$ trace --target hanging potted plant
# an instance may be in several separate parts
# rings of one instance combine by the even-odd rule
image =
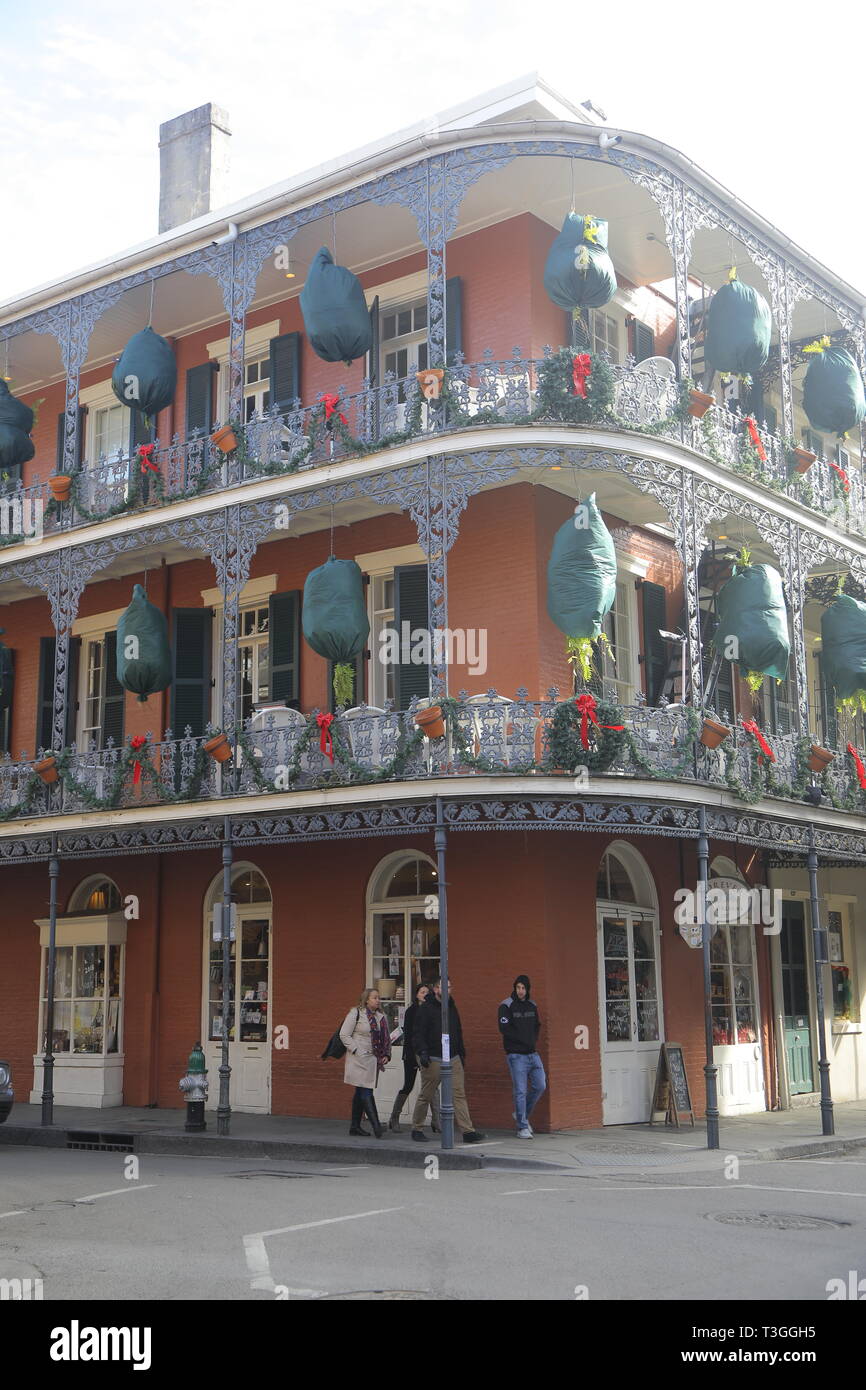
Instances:
[[[793,472],[802,475],[806,474],[815,462],[817,457],[815,453],[802,446],[793,446],[789,452],[789,456],[791,463]]]
[[[703,417],[711,407],[715,406],[716,399],[714,394],[705,392],[692,385],[689,389],[689,404],[687,408],[689,415],[699,419]]]
[[[34,763],[34,770],[36,773],[46,785],[56,783],[59,775],[55,756],[51,752],[42,759]]]
[[[593,494],[575,508],[575,514],[560,527],[555,536],[547,571],[547,611],[552,620],[567,637],[566,650],[568,659],[583,683],[589,683],[593,674],[593,641],[605,642],[603,623],[614,602],[616,592],[617,558],[613,540],[600,514]]]
[[[811,744],[808,765],[811,771],[819,774],[825,771],[833,760],[835,756],[834,752],[815,744]]]
[[[364,594],[363,574],[354,560],[338,559],[332,555],[326,562],[308,575],[305,583],[302,608],[302,626],[305,640],[316,653],[334,664],[333,688],[336,704],[345,706],[351,700],[354,684],[353,662],[365,648],[370,629]]]
[[[204,742],[204,749],[216,762],[225,763],[232,757],[232,749],[226,734],[219,732]]]
[[[716,749],[731,733],[731,728],[708,716],[704,716],[699,740],[702,745],[710,749]]]
[[[790,650],[788,622],[781,576],[772,566],[764,564],[751,565],[749,551],[744,546],[735,564],[733,576],[721,587],[718,596],[718,626],[711,640],[714,648],[723,658],[737,661],[753,695],[761,688],[765,675],[780,681],[786,679]]]
[[[214,444],[222,453],[227,454],[232,452],[237,448],[238,442],[235,427],[229,424],[218,428],[211,434],[211,439]]]
[[[823,614],[821,621],[821,668],[828,685],[835,690],[837,707],[866,711],[866,604],[841,591]]]
[[[729,270],[729,281],[712,296],[707,316],[705,346],[705,359],[711,371],[748,380],[760,373],[768,361],[772,326],[771,311],[765,299],[753,287],[738,281],[736,267]]]
[[[417,710],[414,716],[414,722],[422,731],[427,740],[439,739],[445,735],[445,724],[442,710],[439,705],[436,704]]]
[[[50,490],[55,501],[59,503],[64,503],[69,501],[71,495],[72,481],[72,476],[64,474],[55,474],[50,476],[48,482]]]

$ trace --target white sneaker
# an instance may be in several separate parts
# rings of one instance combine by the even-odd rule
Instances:
[[[517,1131],[517,1137],[521,1139],[529,1139],[533,1138],[533,1131],[528,1127]]]

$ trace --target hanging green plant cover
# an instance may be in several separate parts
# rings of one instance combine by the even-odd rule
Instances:
[[[8,710],[11,706],[14,686],[14,672],[12,652],[0,641],[0,712]],[[5,630],[0,627],[0,636]]]
[[[803,385],[803,407],[811,426],[816,430],[835,434],[841,438],[866,418],[866,396],[862,378],[854,360],[845,349],[831,347],[829,338],[824,337],[803,351],[811,355]]]
[[[33,411],[10,392],[6,381],[0,377],[0,468],[11,468],[26,462],[34,457],[35,447],[30,437],[34,421]]]
[[[618,287],[613,264],[608,254],[608,222],[589,216],[581,216],[571,212],[566,217],[561,231],[550,248],[544,269],[544,287],[553,303],[565,309],[601,307],[611,300]]]
[[[132,600],[118,622],[117,637],[117,679],[125,689],[137,695],[139,702],[146,702],[148,696],[166,689],[171,682],[172,666],[166,619],[163,613],[148,600],[141,585],[135,584]]]
[[[742,376],[757,376],[768,361],[772,324],[770,308],[765,299],[754,289],[738,280],[734,270],[730,282],[717,291],[712,298],[708,312],[705,345],[705,358],[714,371]]]
[[[322,246],[314,258],[300,297],[300,304],[310,344],[319,357],[328,362],[344,362],[347,366],[370,350],[372,343],[372,327],[363,289],[359,280],[348,268],[336,265],[327,247]]]
[[[735,573],[721,588],[718,595],[718,626],[711,641],[715,649],[722,657],[736,661],[754,691],[766,675],[782,681],[786,677],[790,652],[788,621],[781,576],[775,568],[766,564],[752,565],[742,561],[735,569]]]
[[[602,635],[604,618],[613,606],[616,592],[617,563],[614,542],[601,516],[593,493],[575,508],[575,514],[560,527],[555,536],[547,570],[547,611],[553,621],[569,640],[567,646],[569,657],[578,667],[585,681],[591,674],[592,656],[591,643]]]
[[[9,426],[21,431],[29,435],[33,428],[34,422],[34,413],[32,409],[12,394],[6,381],[0,377],[0,425]]]
[[[318,654],[335,664],[334,689],[337,704],[344,704],[351,696],[351,663],[365,647],[370,631],[361,569],[353,560],[337,559],[332,555],[326,562],[308,575],[304,588],[302,615],[302,627],[306,642]]]
[[[157,334],[148,326],[133,336],[127,344],[114,368],[112,376],[112,389],[116,397],[123,405],[142,412],[149,420],[174,400],[177,381],[177,366],[173,351],[166,339]]]
[[[824,680],[835,689],[837,703],[866,709],[866,604],[846,594],[840,594],[824,612],[821,621],[822,646],[821,655],[821,669]]]

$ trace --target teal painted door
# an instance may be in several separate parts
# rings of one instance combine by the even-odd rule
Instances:
[[[806,938],[805,907],[803,903],[787,902],[784,907],[780,941],[783,989],[785,1041],[790,1095],[814,1091],[809,1011],[809,983]]]

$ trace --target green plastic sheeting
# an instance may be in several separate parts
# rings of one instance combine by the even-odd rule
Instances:
[[[172,666],[166,619],[163,613],[149,602],[141,585],[135,584],[132,600],[118,622],[117,637],[117,679],[125,689],[137,695],[140,702],[145,702],[149,695],[166,689],[171,682]]]
[[[772,566],[764,564],[743,567],[723,585],[717,597],[719,623],[713,638],[713,646],[724,657],[732,651],[730,639],[735,638],[734,657],[743,673],[755,672],[781,680],[786,677],[790,652],[788,621],[781,576]]]
[[[330,252],[323,245],[315,256],[300,297],[300,304],[309,341],[319,357],[328,362],[345,362],[347,366],[370,350],[372,344],[372,329],[363,289],[357,277],[345,267],[335,265]]]
[[[595,218],[568,213],[561,231],[548,252],[544,273],[544,287],[551,300],[560,307],[567,309],[601,307],[611,300],[618,286],[613,265],[607,252],[608,224]]]
[[[863,382],[854,359],[845,349],[831,347],[811,356],[805,377],[803,391],[803,407],[811,426],[816,430],[832,433],[840,437],[857,426],[866,416],[866,399]]]
[[[331,556],[324,564],[309,574],[304,587],[302,622],[304,637],[310,647],[321,656],[335,663],[349,663],[364,649],[370,630],[364,593],[363,574],[354,560],[337,559]]]
[[[11,707],[14,684],[14,673],[12,652],[0,641],[0,711],[6,711]],[[4,629],[0,629],[1,635]]]
[[[34,457],[35,447],[29,436],[34,424],[33,411],[11,393],[5,380],[0,377],[0,469],[13,467],[23,464]]]
[[[613,606],[616,591],[617,559],[613,540],[601,517],[593,492],[576,510],[574,515],[560,527],[555,535],[547,573],[547,611],[552,620],[567,637],[595,640],[601,634],[604,618]]]
[[[852,699],[859,692],[866,692],[866,604],[846,594],[841,594],[823,613],[821,623],[822,642],[821,661],[822,674],[827,683],[835,688],[836,700]]]
[[[154,332],[152,328],[146,327],[130,339],[114,368],[112,376],[112,391],[122,404],[139,411],[151,419],[174,400],[177,378],[177,368],[174,354],[167,340]]]
[[[740,375],[757,375],[768,361],[772,324],[770,308],[764,298],[750,286],[735,279],[717,291],[711,301],[708,313],[705,346],[705,358],[715,371]]]

